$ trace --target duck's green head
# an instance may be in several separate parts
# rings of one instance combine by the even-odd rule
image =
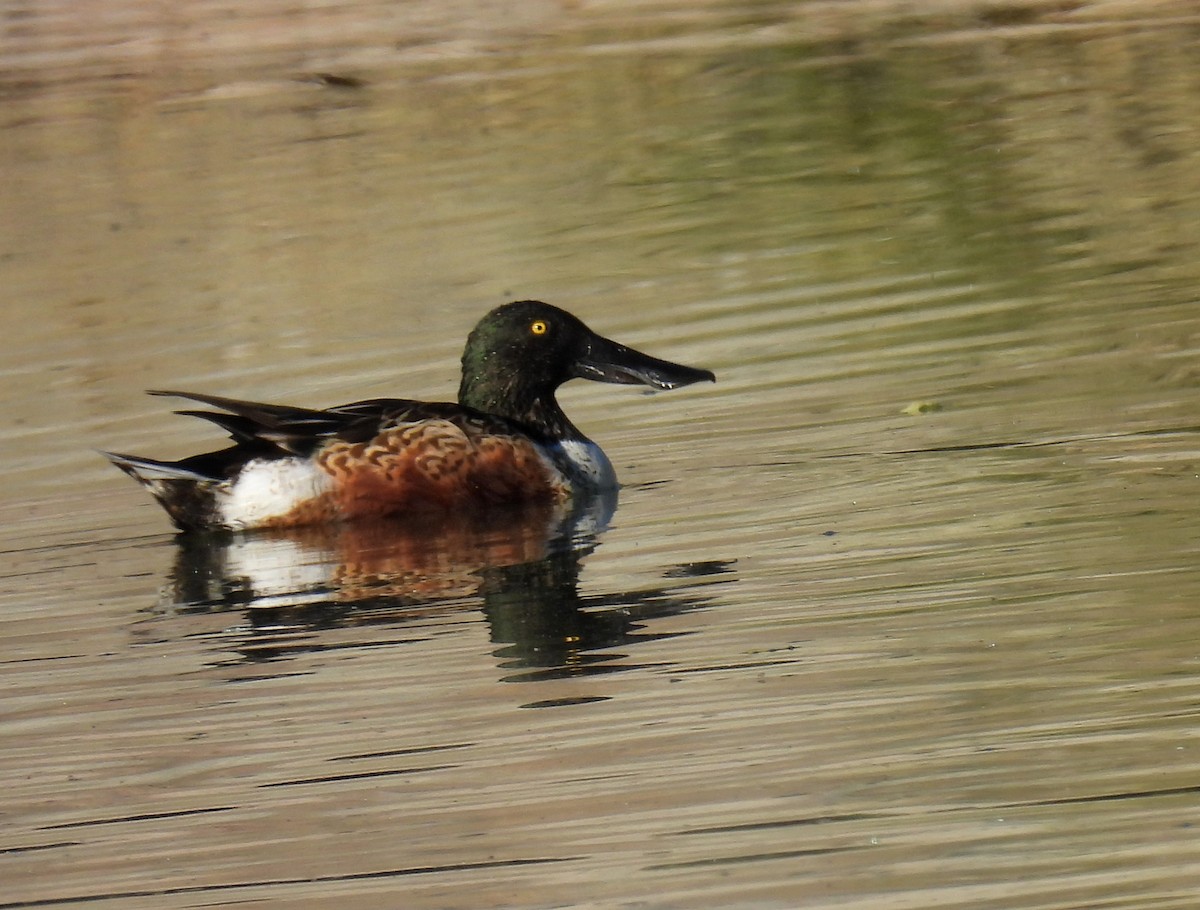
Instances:
[[[537,301],[520,301],[504,305],[488,313],[470,334],[463,354],[459,404],[528,424],[556,436],[575,432],[554,401],[554,390],[573,377],[623,384],[641,384],[665,390],[716,378],[712,372],[654,358],[598,335],[576,317],[559,308]]]

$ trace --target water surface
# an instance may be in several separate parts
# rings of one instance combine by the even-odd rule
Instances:
[[[954,6],[921,16],[887,3],[445,7],[263,4],[218,20],[205,8],[106,5],[79,19],[70,4],[31,4],[9,17],[11,53],[0,76],[0,257],[5,277],[3,567],[0,906],[556,907],[1192,907],[1197,883],[1197,672],[1200,668],[1197,369],[1200,190],[1200,19],[1175,4]],[[565,305],[609,337],[718,373],[718,384],[659,395],[577,382],[562,393],[572,418],[607,449],[624,484],[619,497],[565,521],[541,516],[394,533],[376,528],[215,544],[176,541],[162,512],[92,449],[178,457],[217,443],[213,430],[140,391],[165,387],[317,406],[376,396],[452,397],[465,333],[488,307],[521,296]]]

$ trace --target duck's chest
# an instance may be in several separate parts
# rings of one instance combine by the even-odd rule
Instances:
[[[544,444],[543,449],[555,467],[567,477],[571,486],[589,490],[605,490],[615,488],[617,484],[615,471],[609,459],[597,444],[587,439],[566,439]]]

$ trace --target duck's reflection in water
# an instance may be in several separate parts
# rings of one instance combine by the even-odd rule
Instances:
[[[663,567],[670,584],[646,590],[581,595],[578,584],[582,559],[595,549],[615,509],[615,495],[607,494],[580,501],[567,511],[543,504],[477,516],[442,516],[417,524],[360,524],[219,537],[181,536],[174,570],[155,613],[172,615],[238,611],[242,620],[220,634],[222,651],[235,650],[240,661],[265,662],[301,652],[348,646],[344,636],[325,641],[313,632],[357,626],[403,626],[482,608],[503,669],[518,671],[507,679],[614,671],[632,666],[611,650],[660,636],[643,630],[645,620],[703,606],[710,599],[701,588],[731,572],[727,564],[710,563]]]

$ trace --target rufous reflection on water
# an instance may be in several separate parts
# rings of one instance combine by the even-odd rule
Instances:
[[[471,609],[482,609],[503,668],[538,668],[540,674],[606,672],[627,667],[610,649],[661,636],[641,631],[645,620],[703,606],[709,598],[687,590],[726,573],[728,566],[668,566],[662,571],[672,584],[635,591],[584,595],[578,588],[583,559],[596,549],[616,507],[616,494],[607,493],[577,500],[568,507],[539,504],[472,515],[449,515],[412,524],[397,522],[361,523],[237,534],[179,536],[174,570],[161,593],[158,616],[243,610],[245,621],[236,626],[234,648],[245,661],[262,662],[290,654],[343,646],[310,634],[319,630],[405,625]],[[604,649],[603,656],[585,653]]]
[[[229,607],[280,608],[312,605],[361,605],[385,599],[412,604],[478,595],[485,569],[537,561],[555,550],[590,549],[611,518],[616,502],[615,493],[579,499],[565,506],[537,502],[480,512],[424,516],[418,521],[361,522],[230,534],[181,534],[175,568],[160,600],[163,608],[188,610]]]

